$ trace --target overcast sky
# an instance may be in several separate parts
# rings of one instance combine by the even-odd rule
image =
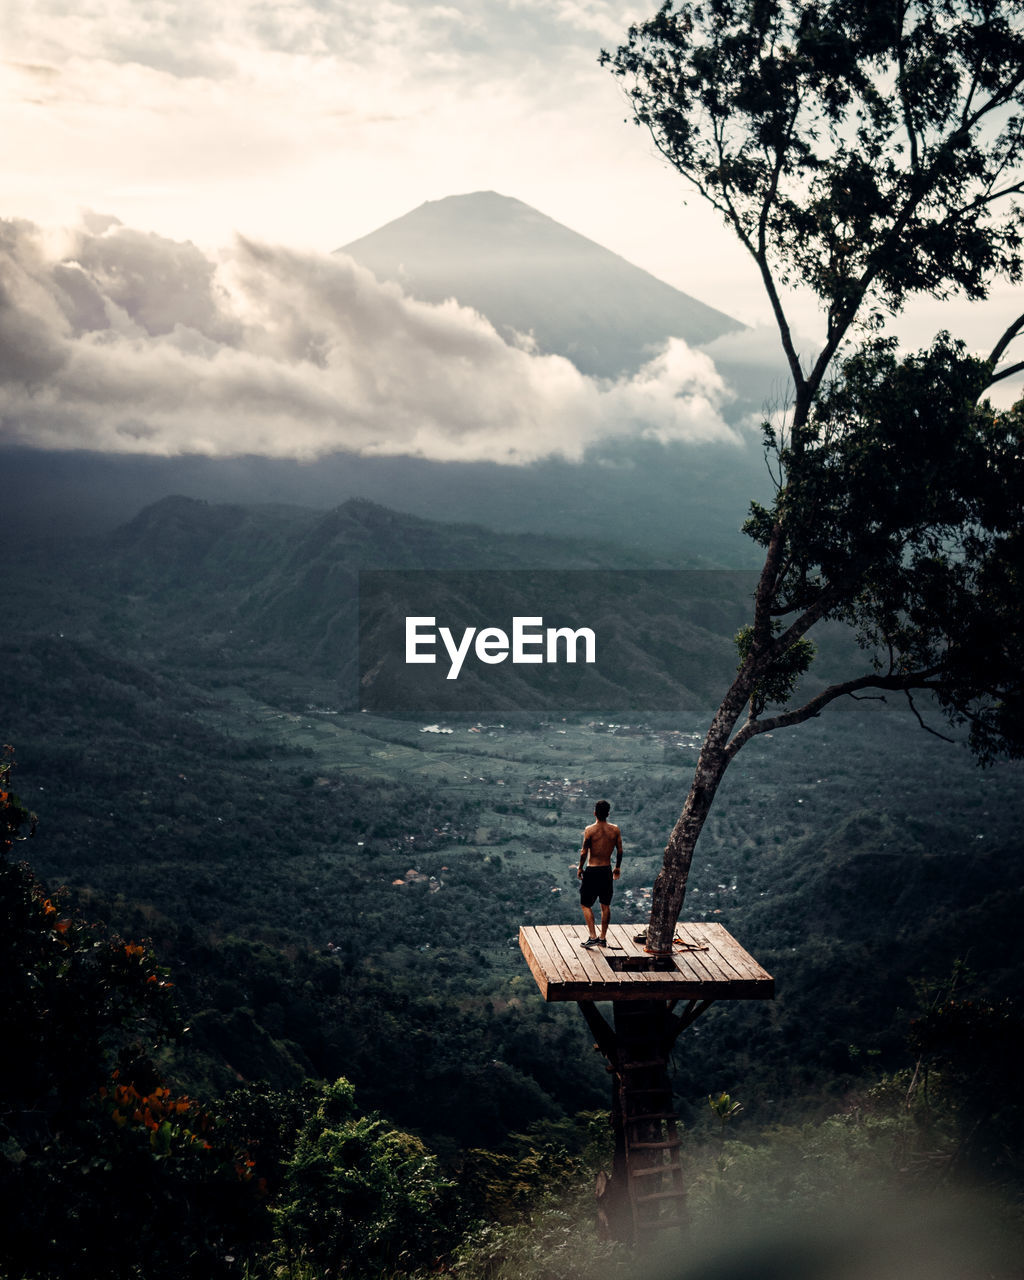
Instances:
[[[646,135],[629,123],[620,84],[596,63],[601,49],[620,43],[630,22],[648,16],[655,6],[608,0],[459,0],[435,4],[410,0],[229,0],[217,6],[200,0],[145,4],[132,0],[7,0],[0,120],[4,145],[4,216],[48,228],[81,228],[85,211],[112,216],[141,237],[197,244],[211,262],[224,253],[251,274],[254,259],[235,237],[301,254],[325,254],[430,199],[489,188],[519,198],[675,285],[749,323],[769,319],[755,274],[725,231],[655,154]],[[1018,308],[1005,290],[980,316],[960,307],[919,305],[901,328],[911,342],[924,341],[944,323],[985,351]],[[67,251],[60,238],[38,239],[30,255],[22,227],[19,278],[42,288],[43,258]],[[796,302],[797,326],[814,332],[814,307]],[[120,332],[122,359],[142,332]],[[48,323],[74,338],[63,318],[51,310]],[[655,429],[671,436],[679,427],[661,419]],[[236,336],[248,322],[235,313]]]
[[[6,211],[46,224],[68,224],[83,207],[115,215],[128,225],[209,246],[224,245],[235,231],[295,247],[330,251],[431,199],[484,189],[516,197],[692,292],[734,291],[741,318],[750,319],[761,302],[740,295],[754,280],[726,237],[698,206],[682,209],[682,184],[657,160],[641,131],[623,123],[627,110],[619,83],[596,63],[600,50],[620,43],[629,24],[654,7],[611,0],[460,0],[442,4],[354,0],[139,4],[132,0],[11,0],[5,7],[3,119]]]

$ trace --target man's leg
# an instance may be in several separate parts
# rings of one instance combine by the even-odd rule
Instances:
[[[610,904],[606,904],[602,903],[601,908],[601,929],[600,936],[602,940],[606,938],[608,928],[610,921]]]
[[[590,937],[595,939],[596,935],[595,919],[592,908],[589,906],[581,904],[582,911],[587,925]],[[605,908],[602,908],[602,917],[604,912]]]

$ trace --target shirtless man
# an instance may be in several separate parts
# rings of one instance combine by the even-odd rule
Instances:
[[[622,839],[619,827],[606,821],[611,808],[607,801],[601,800],[595,805],[594,814],[597,821],[585,828],[577,873],[580,884],[580,902],[590,937],[581,945],[585,948],[605,947],[613,888],[613,880],[619,879],[622,856]],[[597,935],[592,907],[597,898],[601,904],[601,936]],[[614,871],[611,866],[611,856],[614,849],[616,856]]]

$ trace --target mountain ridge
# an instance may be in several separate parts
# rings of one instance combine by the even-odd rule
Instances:
[[[736,663],[731,636],[746,618],[750,576],[684,571],[612,545],[531,534],[500,534],[470,523],[453,524],[413,517],[359,498],[328,511],[219,504],[174,495],[151,505],[113,533],[82,545],[76,554],[56,556],[42,544],[20,564],[15,584],[29,632],[66,634],[77,642],[116,644],[118,654],[204,673],[234,669],[289,672],[292,679],[330,681],[338,705],[354,706],[360,684],[360,650],[388,658],[378,674],[378,700],[421,711],[481,707],[493,696],[474,672],[455,689],[442,681],[439,695],[428,670],[402,663],[403,614],[436,614],[443,625],[510,625],[512,617],[544,615],[555,626],[601,618],[601,668],[573,667],[539,692],[530,684],[535,668],[502,671],[502,707],[540,706],[564,695],[566,708],[591,695],[599,707],[704,703]],[[385,571],[385,607],[362,612],[366,570]]]

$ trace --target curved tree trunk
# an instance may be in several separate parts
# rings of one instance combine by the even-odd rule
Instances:
[[[664,853],[663,865],[654,882],[651,913],[647,932],[647,950],[666,954],[671,951],[675,926],[682,908],[693,853],[721,781],[731,759],[727,749],[732,731],[749,698],[750,682],[741,676],[734,684],[716,713],[701,749],[693,779],[682,811],[671,834]]]
[[[671,953],[675,926],[682,908],[693,853],[721,781],[735,752],[729,750],[730,739],[738,719],[748,704],[758,680],[772,660],[771,606],[776,586],[784,540],[783,526],[776,520],[767,548],[765,560],[754,596],[753,640],[748,654],[713,718],[703,743],[686,801],[665,848],[662,868],[655,879],[647,937],[647,950],[658,953]],[[798,406],[793,425],[794,432],[806,419],[807,407],[805,403]]]

